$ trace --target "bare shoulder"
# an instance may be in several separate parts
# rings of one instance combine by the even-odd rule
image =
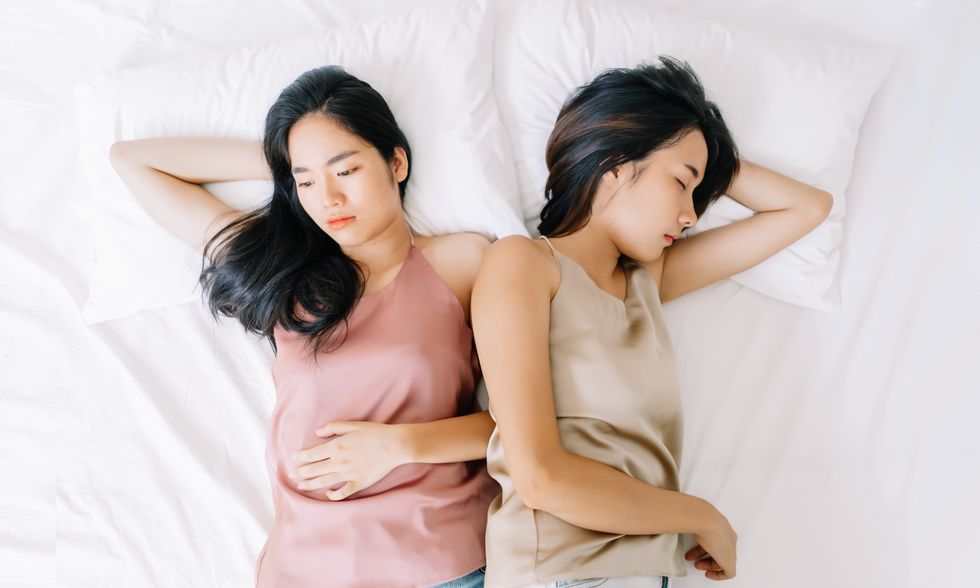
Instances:
[[[429,237],[417,237],[416,241],[420,250],[439,273],[449,272],[453,274],[470,275],[474,279],[485,254],[490,246],[490,241],[483,235],[471,232],[461,232]]]
[[[541,240],[532,239],[522,235],[511,235],[497,240],[490,246],[488,254],[492,254],[496,257],[518,262],[523,260],[532,264],[550,259],[551,255],[545,243]]]
[[[417,246],[428,262],[439,276],[450,288],[458,298],[466,316],[469,317],[469,308],[472,289],[485,254],[490,246],[490,241],[479,233],[462,232],[430,237],[416,237]]]
[[[431,251],[438,253],[442,253],[448,251],[459,250],[463,253],[484,252],[490,245],[490,240],[483,235],[475,232],[459,232],[427,237],[416,237],[416,241],[421,249],[426,252]]]
[[[488,250],[481,270],[481,277],[503,279],[522,289],[525,285],[534,288],[546,288],[552,297],[557,290],[561,278],[560,271],[548,246],[544,241],[519,235],[513,235],[495,241]]]

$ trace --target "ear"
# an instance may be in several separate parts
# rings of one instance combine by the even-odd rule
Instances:
[[[409,166],[407,154],[403,148],[399,147],[395,147],[393,157],[390,163],[392,173],[396,183],[401,183],[408,175]]]
[[[632,160],[616,166],[602,175],[602,183],[612,190],[615,191],[631,177],[632,177],[633,169],[635,165]]]
[[[626,182],[629,177],[631,161],[626,163],[616,166],[603,174],[598,185],[593,202],[593,211],[600,211],[606,207],[614,196]]]

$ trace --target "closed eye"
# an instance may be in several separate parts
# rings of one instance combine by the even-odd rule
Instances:
[[[680,180],[675,178],[682,188],[686,191],[687,189],[686,185]]]
[[[313,182],[311,181],[306,181],[308,182],[298,183],[297,182],[297,186],[302,187],[307,187],[311,186]]]

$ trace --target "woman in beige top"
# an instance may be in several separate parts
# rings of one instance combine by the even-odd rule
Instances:
[[[726,517],[705,500],[680,492],[678,473],[682,435],[679,392],[673,352],[660,304],[750,268],[801,238],[827,218],[833,201],[830,194],[741,159],[717,107],[706,99],[698,78],[685,63],[663,57],[660,64],[606,71],[571,95],[562,108],[547,147],[547,199],[538,228],[544,240],[510,236],[490,246],[473,292],[474,329],[496,426],[488,447],[488,469],[503,490],[490,507],[487,534],[487,587],[496,588],[535,586],[667,586],[668,577],[686,574],[685,558],[712,580],[735,576],[736,536]],[[678,238],[722,192],[758,212],[755,216],[684,239]],[[680,533],[692,533],[697,544],[683,554]]]

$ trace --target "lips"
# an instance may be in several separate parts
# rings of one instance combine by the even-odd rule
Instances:
[[[666,234],[665,233],[664,238],[668,245],[672,244],[674,242],[675,238],[670,235]]]
[[[355,220],[356,217],[352,216],[347,216],[343,217],[335,217],[327,220],[329,226],[333,229],[338,229],[342,228]]]

